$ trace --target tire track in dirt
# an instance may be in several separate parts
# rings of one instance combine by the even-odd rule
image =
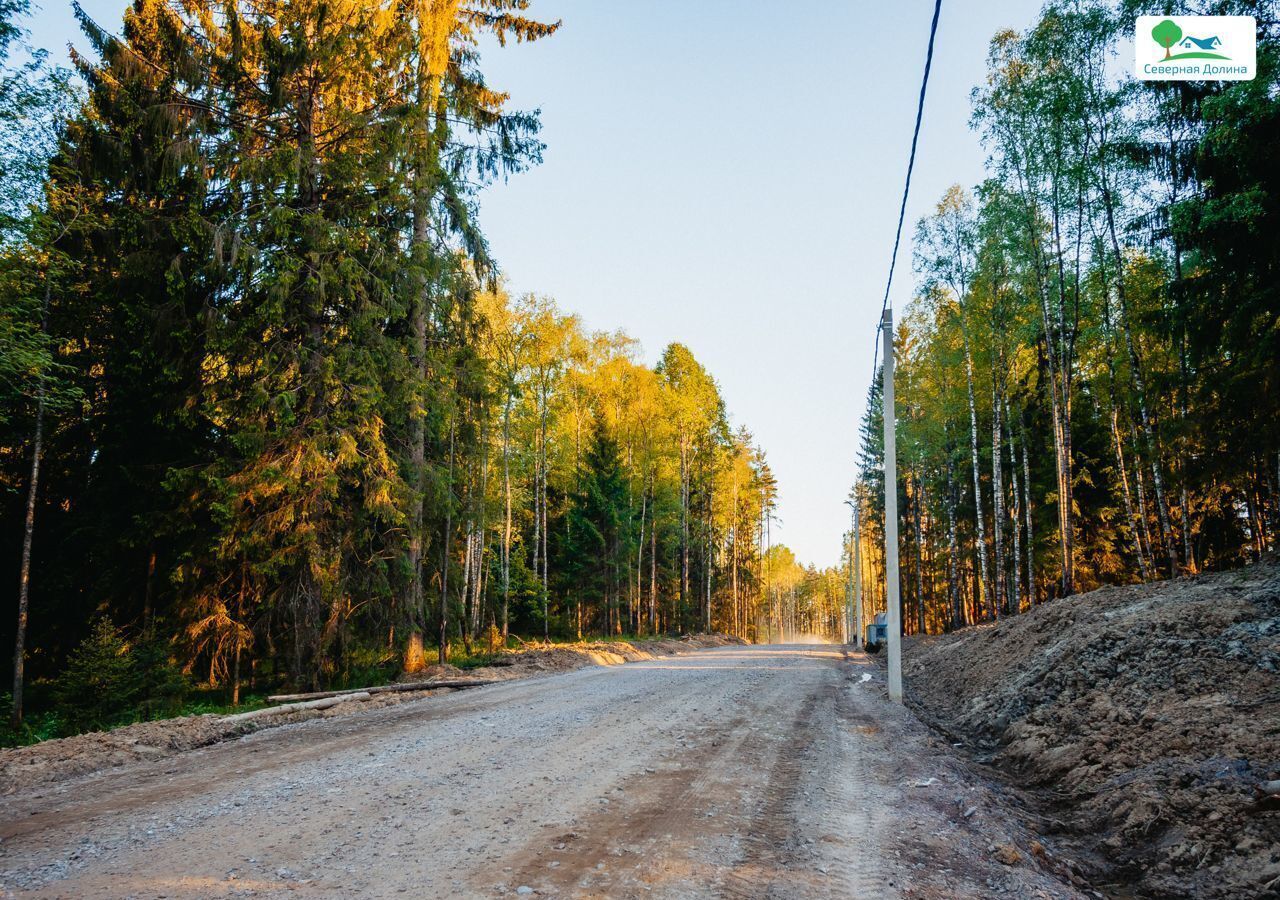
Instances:
[[[833,819],[846,813],[849,752],[857,742],[845,742],[847,707],[842,704],[846,664],[834,655],[811,651],[788,662],[788,672],[755,677],[756,688],[741,692],[739,715],[700,730],[690,741],[694,749],[675,753],[665,766],[627,780],[621,792],[626,802],[591,812],[572,831],[530,843],[509,884],[528,886],[542,894],[573,897],[718,896],[738,900],[783,897],[891,897],[887,877],[861,869],[861,857],[875,858],[876,837],[870,832],[848,833],[846,822]]]
[[[790,867],[798,861],[795,830],[791,818],[808,749],[812,746],[814,715],[820,698],[813,693],[805,698],[790,725],[789,734],[775,750],[775,756],[767,778],[760,808],[750,825],[743,847],[743,857],[728,875],[721,891],[722,896],[738,900],[778,896],[779,880],[783,880],[787,888],[814,888],[814,879],[803,872],[791,872]]]
[[[890,850],[889,825],[903,800],[897,788],[901,773],[893,770],[900,753],[876,722],[878,709],[869,709],[865,683],[861,679],[865,666],[852,666],[845,669],[845,676],[835,695],[836,714],[830,718],[833,743],[839,744],[839,765],[822,779],[821,789],[830,795],[826,808],[834,811],[829,830],[819,841],[840,850],[824,854],[824,863],[839,875],[850,892],[841,896],[876,898],[898,897],[903,886],[896,869],[887,862]],[[850,836],[862,836],[862,840],[850,846]]]
[[[704,701],[731,704],[738,712],[730,718],[715,720],[677,740],[681,747],[673,748],[662,739],[651,743],[646,767],[617,786],[623,800],[583,816],[572,831],[528,844],[517,862],[511,884],[532,886],[544,893],[578,897],[661,896],[669,890],[688,897],[691,884],[710,885],[719,877],[720,864],[688,850],[701,848],[709,840],[726,850],[750,818],[742,813],[742,785],[736,778],[744,760],[753,760],[767,750],[752,727],[752,719],[762,710],[786,699],[776,680],[768,683],[758,673],[709,668],[706,674],[714,680],[699,691]]]
[[[721,777],[731,761],[743,750],[745,738],[734,732],[746,723],[739,717],[722,728],[709,729],[699,737],[700,749],[682,755],[678,768],[643,773],[624,782],[625,805],[592,815],[569,831],[552,839],[553,859],[542,849],[531,846],[514,879],[514,883],[534,885],[542,892],[587,897],[617,896],[630,890],[663,890],[672,884],[687,881],[704,883],[715,878],[715,868],[681,851],[707,837],[708,829],[732,830],[737,817],[731,814],[712,818],[706,811],[722,800],[725,787]]]
[[[808,697],[792,721],[790,738],[780,747],[765,790],[762,806],[750,828],[744,858],[729,876],[722,894],[734,900],[747,900],[801,897],[856,897],[871,900],[897,896],[883,862],[878,831],[871,817],[858,812],[857,791],[874,791],[878,783],[868,772],[869,747],[864,735],[868,727],[856,724],[863,719],[850,701],[843,670]]]

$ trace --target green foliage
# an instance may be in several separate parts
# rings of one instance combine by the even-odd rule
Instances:
[[[54,694],[65,734],[72,734],[92,730],[104,730],[121,723],[131,714],[139,694],[140,684],[130,647],[123,633],[108,618],[102,617],[95,622],[88,636],[71,654],[64,670],[57,680]]]
[[[1260,40],[1258,48],[1258,76],[1251,81],[1230,83],[1230,88],[1188,88],[1198,102],[1188,107],[1192,124],[1204,131],[1189,168],[1201,190],[1174,203],[1170,212],[1172,237],[1187,254],[1183,279],[1172,287],[1173,327],[1185,334],[1189,365],[1211,375],[1198,383],[1197,406],[1217,408],[1218,422],[1214,464],[1232,461],[1229,448],[1253,445],[1269,449],[1280,445],[1280,250],[1280,171],[1276,164],[1276,142],[1280,137],[1280,41]]]
[[[66,117],[50,95],[36,103],[49,120],[67,119],[60,138],[32,157],[40,205],[0,255],[0,388],[5,394],[0,484],[15,522],[30,469],[33,400],[44,397],[47,433],[35,517],[29,666],[33,684],[57,675],[68,731],[179,710],[189,675],[199,673],[203,704],[280,686],[340,685],[386,680],[423,637],[472,652],[513,631],[655,632],[720,627],[751,634],[764,601],[760,570],[777,484],[747,431],[732,433],[716,381],[685,346],[672,344],[657,367],[644,366],[626,335],[591,333],[545,298],[509,298],[500,287],[477,216],[478,189],[540,161],[537,114],[517,110],[485,80],[480,49],[487,39],[533,41],[558,28],[526,17],[526,0],[411,5],[394,16],[370,4],[196,3],[137,2],[111,30],[78,13],[90,50],[76,58],[83,102]],[[102,612],[128,632],[98,626],[83,647],[69,645]]]
[[[633,549],[624,531],[627,514],[627,488],[618,446],[601,417],[597,414],[593,419],[587,449],[579,469],[577,490],[568,515],[567,539],[562,550],[563,568],[573,591],[575,602],[588,605],[603,614],[604,620],[597,625],[598,630],[608,633],[614,631],[612,624],[618,616],[627,563]]]
[[[23,722],[15,728],[8,718],[0,723],[0,748],[6,747],[25,746],[58,737],[63,733],[63,724],[58,712],[49,710],[35,715],[25,716]],[[0,705],[4,708],[12,708],[12,693],[0,693]]]
[[[167,643],[149,634],[136,641],[129,641],[124,632],[105,616],[95,621],[88,636],[70,655],[63,671],[56,680],[53,693],[61,732],[67,734],[106,729],[137,719],[151,719],[179,714],[188,690],[187,681],[172,661]]]
[[[58,227],[48,217],[42,195],[44,169],[55,149],[74,96],[65,71],[49,68],[45,51],[28,46],[24,24],[31,11],[27,0],[0,0],[0,446],[15,447],[29,434],[36,406],[41,400],[48,409],[65,409],[77,398],[65,381],[68,370],[58,362],[46,324],[50,279],[60,260],[45,247],[50,229]]]
[[[899,322],[897,392],[902,589],[909,627],[935,629],[1010,613],[1066,592],[1240,564],[1280,543],[1280,316],[1276,142],[1280,137],[1280,48],[1274,4],[1248,5],[1259,19],[1258,77],[1248,82],[1138,83],[1110,72],[1107,64],[1139,4],[1050,3],[1027,32],[1001,31],[991,41],[988,78],[973,94],[973,123],[990,152],[989,178],[973,192],[953,186],[917,230],[918,296]],[[883,534],[883,507],[878,506],[879,408],[872,397],[862,435],[861,509],[872,590],[883,590],[876,540]],[[1183,37],[1167,19],[1152,35],[1166,49]]]
[[[68,83],[68,73],[48,66],[46,50],[28,45],[25,24],[32,11],[28,0],[0,0],[0,247],[8,248],[21,239],[30,222],[32,207],[39,207],[44,166],[55,148],[63,118],[67,115],[74,96]]]
[[[138,716],[146,720],[178,715],[183,708],[190,689],[189,681],[178,666],[173,663],[171,643],[160,637],[158,632],[153,626],[129,648],[137,687],[135,705]]]

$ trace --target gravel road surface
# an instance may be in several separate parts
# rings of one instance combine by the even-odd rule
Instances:
[[[742,897],[1081,897],[1051,874],[1052,862],[1010,809],[1007,791],[984,780],[905,710],[887,703],[879,667],[836,646],[727,647],[665,659],[517,681],[347,716],[283,727],[152,763],[136,764],[0,800],[0,895],[56,897]]]

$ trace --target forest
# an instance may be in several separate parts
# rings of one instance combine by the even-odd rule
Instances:
[[[1275,2],[1192,3],[1180,13],[1253,15],[1258,27],[1257,78],[1247,81],[1142,82],[1123,76],[1134,16],[1151,10],[1141,3],[1051,2],[1028,31],[1002,31],[990,41],[986,81],[972,91],[971,125],[987,151],[987,179],[974,187],[952,186],[918,225],[915,238],[916,295],[895,333],[899,525],[904,629],[930,634],[1017,613],[1047,600],[1112,584],[1143,582],[1239,566],[1273,552],[1280,541],[1280,123],[1280,23]],[[883,404],[878,380],[867,398],[854,498],[862,521],[856,553],[848,535],[846,553],[860,562],[869,607],[883,594]]]
[[[673,342],[650,367],[627,334],[594,332],[545,296],[511,296],[480,224],[480,191],[540,162],[539,119],[485,81],[479,49],[552,38],[560,24],[530,17],[527,0],[169,2],[136,0],[116,30],[76,9],[88,49],[64,72],[26,43],[27,0],[2,0],[3,238],[0,252],[0,468],[5,580],[20,588],[0,633],[14,645],[13,741],[175,712],[193,690],[235,706],[244,692],[286,685],[312,689],[390,679],[460,652],[472,658],[518,639],[724,631],[756,640],[787,631],[837,632],[844,596],[837,574],[802,568],[786,548],[769,546],[777,489],[763,450],[729,416],[715,380],[687,347]]]
[[[481,53],[529,41],[552,53],[560,23],[536,19],[527,0],[135,1],[121,23],[97,23],[76,6],[85,48],[65,71],[28,43],[28,0],[0,0],[0,535],[12,598],[0,634],[13,648],[11,742],[117,723],[285,686],[312,689],[371,683],[530,640],[721,631],[760,641],[812,633],[840,639],[856,569],[867,616],[884,605],[882,407],[877,377],[850,457],[856,522],[841,566],[819,571],[772,541],[778,488],[763,447],[729,413],[715,378],[683,343],[667,345],[652,364],[625,331],[595,332],[548,296],[512,294],[480,222],[482,192],[541,162],[540,117],[485,80]],[[899,529],[905,629],[930,634],[998,618],[1074,592],[1239,566],[1273,551],[1280,540],[1280,100],[1279,19],[1275,2],[1202,3],[1184,12],[1252,14],[1258,22],[1258,78],[1237,82],[1139,82],[1123,74],[1134,0],[1049,2],[1031,28],[993,36],[985,81],[972,90],[971,126],[989,155],[985,181],[949,189],[915,231],[916,296],[896,326]]]

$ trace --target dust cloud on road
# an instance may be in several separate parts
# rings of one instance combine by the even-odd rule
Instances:
[[[725,647],[672,658],[526,680],[263,732],[240,740],[4,798],[0,829],[0,891],[15,896],[76,897],[778,897],[1079,897],[1051,875],[1051,858],[1027,852],[1042,845],[1006,810],[1005,789],[985,782],[905,710],[887,703],[880,670],[872,661],[836,646]]]

